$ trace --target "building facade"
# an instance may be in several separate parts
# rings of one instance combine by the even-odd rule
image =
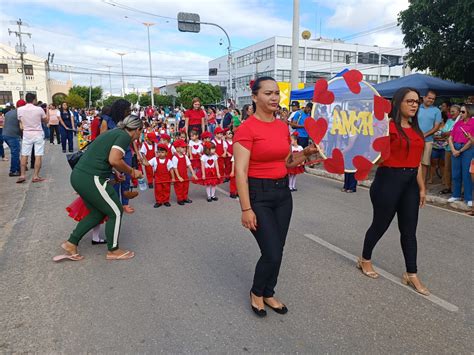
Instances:
[[[19,54],[17,54],[14,48],[0,43],[0,105],[3,106],[9,102],[14,103],[25,95],[24,91],[36,93],[38,101],[49,102],[48,81],[46,65],[45,59],[31,54],[24,54],[24,67],[25,91],[23,88],[23,76],[21,63]]]
[[[366,81],[373,83],[378,83],[390,80],[408,74],[407,70],[403,64],[403,58],[406,53],[405,48],[393,48],[347,43],[337,40],[318,39],[312,40],[305,40],[301,39],[299,45],[299,77],[300,87],[312,86],[320,78],[330,79],[344,69],[357,69],[362,72]],[[232,53],[232,87],[230,95],[236,100],[238,107],[251,102],[249,83],[252,79],[261,76],[270,76],[274,78],[280,83],[289,83],[291,78],[292,39],[284,37],[273,37]],[[224,87],[228,87],[228,56],[222,56],[209,62],[209,82]]]

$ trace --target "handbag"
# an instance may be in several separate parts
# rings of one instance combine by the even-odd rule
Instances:
[[[85,148],[92,142],[88,142],[83,148],[73,153],[69,154],[66,155],[67,160],[72,170],[74,168],[82,156],[85,152]]]

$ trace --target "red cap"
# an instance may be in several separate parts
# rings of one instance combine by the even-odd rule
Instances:
[[[153,132],[149,132],[151,133],[147,133],[146,137],[150,140],[153,141],[157,142],[157,137],[155,133]]]
[[[173,144],[175,148],[176,147],[187,147],[187,145],[185,141],[181,139],[176,139],[178,140],[175,140]]]
[[[208,138],[212,138],[212,134],[210,132],[206,131],[202,133],[201,136],[202,139]]]
[[[169,151],[169,147],[165,144],[158,144],[158,147],[156,148],[164,150]]]
[[[26,101],[22,99],[18,100],[16,103],[16,107],[18,107],[16,108],[21,107],[26,105]]]
[[[204,148],[210,148],[208,149],[212,148],[212,143],[208,141],[207,141],[203,143]]]
[[[165,139],[163,140],[171,141],[171,137],[167,134],[165,133],[160,135],[160,139]]]
[[[217,127],[214,132],[214,134],[224,133],[226,130],[222,129],[224,128],[218,127]]]
[[[298,137],[299,136],[299,132],[295,131],[292,133],[293,136]]]

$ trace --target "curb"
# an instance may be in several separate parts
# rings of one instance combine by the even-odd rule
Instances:
[[[426,198],[427,203],[437,206],[441,207],[450,208],[459,211],[468,211],[471,209],[465,203],[461,201],[457,201],[452,203],[448,203],[448,199],[439,196],[433,195],[428,194]],[[306,167],[306,173],[334,180],[343,182],[345,178],[341,175],[330,173],[323,170],[311,168]],[[370,188],[373,180],[365,180],[358,182],[358,185],[363,187]]]

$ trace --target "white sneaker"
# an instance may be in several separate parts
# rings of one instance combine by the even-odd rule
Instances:
[[[473,201],[468,201],[467,204],[468,207],[472,207],[473,205]]]
[[[454,197],[452,197],[448,199],[448,203],[451,203],[456,201],[460,201],[460,198]]]

